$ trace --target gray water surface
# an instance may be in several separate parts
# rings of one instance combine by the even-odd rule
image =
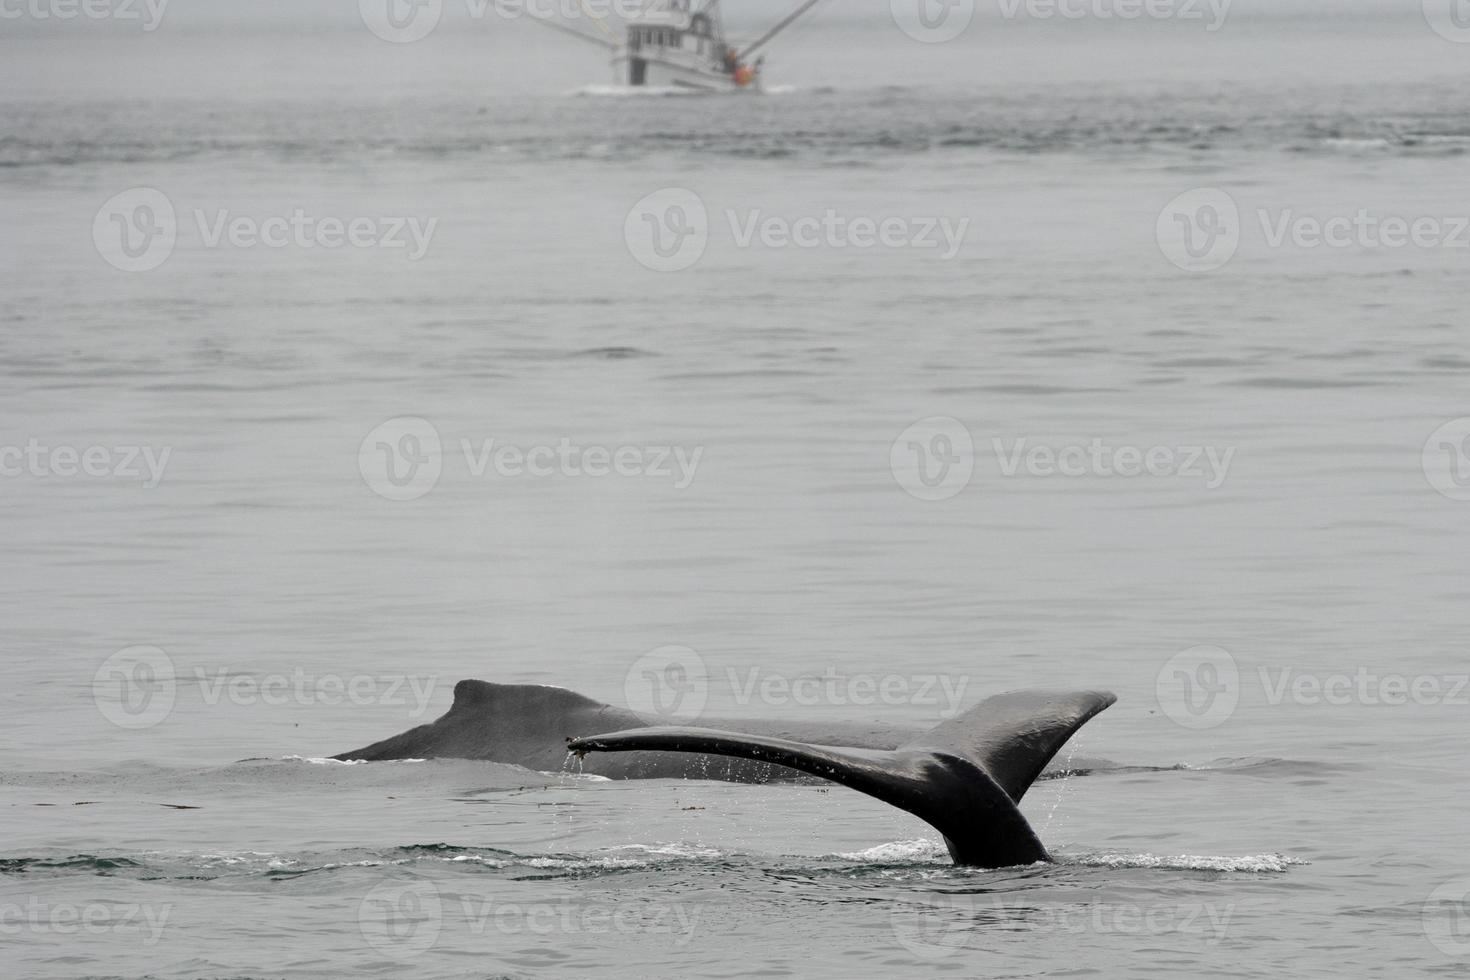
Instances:
[[[1465,248],[1452,231],[1469,209],[1467,47],[1436,36],[1416,9],[1275,18],[1251,8],[1212,34],[1181,24],[1018,23],[983,17],[955,42],[920,45],[885,18],[828,10],[772,52],[764,97],[634,97],[614,86],[596,52],[512,26],[453,23],[418,44],[388,45],[346,20],[300,28],[214,24],[181,7],[152,34],[16,22],[0,39],[0,176],[7,283],[0,300],[0,445],[107,449],[103,476],[54,456],[0,478],[5,739],[0,754],[0,965],[13,977],[1276,976],[1453,976],[1470,953],[1463,840],[1467,532]],[[954,869],[931,827],[840,786],[622,782],[455,760],[344,765],[323,759],[438,717],[460,678],[559,685],[625,705],[653,654],[694,664],[706,723],[737,714],[931,725],[995,692],[1022,687],[1109,688],[1120,701],[1084,729],[1022,806],[1058,863],[997,871]],[[299,210],[315,218],[434,221],[426,249],[209,244],[222,212],[258,223]],[[959,248],[741,245],[744,222],[824,217],[968,223]],[[525,452],[562,445],[669,451],[666,474],[506,473],[475,462],[487,440]],[[144,187],[175,209],[177,242],[156,269],[126,272],[109,263],[107,201]],[[1180,269],[1166,208],[1185,193],[1225,193],[1238,210],[1235,253],[1214,270]],[[637,202],[675,188],[709,216],[704,252],[678,272],[649,269]],[[1438,227],[1440,245],[1272,243],[1276,223],[1359,214]],[[1190,472],[1066,474],[1015,458],[1093,445],[1199,455]],[[790,684],[820,678],[896,680],[893,697],[795,699]],[[438,436],[437,479],[411,475],[421,424]]]

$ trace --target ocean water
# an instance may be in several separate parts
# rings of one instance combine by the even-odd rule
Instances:
[[[6,286],[0,297],[0,507],[5,735],[0,753],[0,972],[12,977],[1449,976],[1470,956],[1470,865],[1463,848],[1470,458],[1464,302],[1470,246],[1470,46],[1434,31],[1435,4],[1272,7],[1240,2],[1223,23],[1016,16],[984,5],[956,39],[923,44],[876,5],[826,6],[769,50],[765,95],[691,97],[620,89],[595,48],[460,9],[414,44],[376,39],[348,6],[171,7],[152,32],[124,20],[0,20],[0,182]],[[1019,687],[1108,688],[1119,702],[1085,727],[1022,805],[1057,863],[995,871],[956,869],[925,823],[839,786],[600,780],[457,759],[344,765],[324,759],[441,715],[458,679],[554,684],[637,709],[644,669],[684,665],[702,714],[932,725],[990,694]],[[771,10],[730,6],[729,27],[751,37]]]

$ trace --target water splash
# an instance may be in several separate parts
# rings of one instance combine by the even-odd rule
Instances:
[[[1067,752],[1058,781],[1058,790],[1044,822],[1038,835],[1047,831],[1051,824],[1061,804],[1073,774],[1072,762],[1075,757],[1081,738],[1074,738],[1068,742]]]
[[[581,782],[614,782],[611,778],[597,774],[582,772],[574,772],[565,769],[554,773],[548,772],[542,774],[557,777],[563,782],[569,784]]]

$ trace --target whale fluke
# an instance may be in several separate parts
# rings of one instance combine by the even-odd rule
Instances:
[[[567,748],[581,756],[588,752],[662,751],[732,756],[773,763],[836,782],[872,796],[920,817],[941,833],[956,864],[993,868],[1050,860],[1046,850],[1016,806],[1047,763],[1078,728],[1117,699],[1109,692],[1018,691],[997,696],[891,750],[817,745],[781,738],[690,727],[650,727],[568,739]]]

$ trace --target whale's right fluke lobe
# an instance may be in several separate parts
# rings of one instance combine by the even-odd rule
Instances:
[[[899,748],[924,748],[955,753],[981,766],[1017,804],[1051,759],[1081,726],[1117,700],[1113,693],[1093,691],[1075,692],[1024,690],[995,695],[966,712],[920,735]]]
[[[1025,691],[997,696],[891,751],[815,745],[784,739],[689,727],[653,727],[568,739],[568,749],[574,753],[650,750],[721,755],[762,760],[837,782],[917,815],[940,831],[956,863],[998,868],[1049,859],[1046,851],[1017,807],[1017,802],[1054,754],[1082,724],[1115,701],[1113,695],[1100,692],[1064,693]]]

